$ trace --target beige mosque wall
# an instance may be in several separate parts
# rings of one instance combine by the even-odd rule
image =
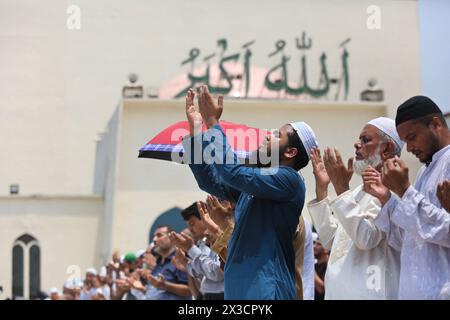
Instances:
[[[61,288],[65,281],[82,276],[87,268],[99,263],[98,258],[99,254],[98,239],[101,215],[103,210],[103,202],[101,198],[95,196],[75,197],[55,197],[51,196],[33,197],[18,196],[14,198],[8,197],[0,197],[1,226],[0,239],[0,283],[4,290],[0,295],[0,299],[11,297],[12,273],[12,258],[13,246],[17,238],[27,233],[36,239],[41,252],[41,288],[46,292],[52,287]],[[24,263],[25,272],[29,264]],[[26,271],[25,280],[28,273]]]
[[[144,87],[161,87],[180,76],[186,77],[190,64],[181,65],[193,47],[200,50],[198,65],[208,54],[217,54],[210,62],[217,65],[219,54],[218,40],[223,38],[228,40],[227,54],[242,52],[242,45],[253,40],[251,65],[267,71],[280,62],[280,55],[269,56],[275,49],[275,43],[280,40],[286,41],[285,54],[291,57],[289,64],[290,80],[296,81],[300,74],[300,62],[302,51],[296,48],[296,38],[301,38],[303,30],[312,41],[311,49],[305,50],[309,85],[315,88],[319,82],[320,70],[319,57],[324,52],[327,56],[326,66],[331,77],[340,77],[342,50],[339,45],[347,39],[349,82],[348,103],[358,103],[360,94],[366,88],[369,78],[377,78],[379,88],[384,89],[387,114],[392,116],[397,105],[410,96],[420,92],[420,75],[417,1],[382,0],[376,3],[379,10],[379,28],[368,28],[368,22],[373,15],[370,6],[374,4],[371,0],[346,0],[326,1],[322,0],[248,1],[183,1],[136,0],[131,2],[116,0],[79,0],[73,3],[55,0],[32,1],[20,0],[5,0],[0,2],[0,88],[0,144],[6,157],[0,157],[0,195],[9,194],[9,184],[19,184],[21,194],[92,194],[96,144],[99,132],[104,130],[115,109],[127,76],[131,72],[137,72]],[[74,16],[68,10],[74,4],[79,10],[79,28],[67,28],[67,22]],[[334,85],[329,95],[319,98],[320,103],[334,102]],[[301,101],[309,103],[313,98],[305,97]]]

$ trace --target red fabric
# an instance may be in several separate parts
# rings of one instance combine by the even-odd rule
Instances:
[[[226,134],[229,144],[234,150],[253,151],[257,149],[258,147],[269,133],[267,130],[249,127],[245,125],[232,123],[227,121],[220,121],[221,128]],[[187,121],[180,121],[170,126],[162,131],[146,144],[169,144],[176,145],[180,143],[183,137],[189,133],[189,125]],[[204,124],[201,131],[205,132],[207,130]]]

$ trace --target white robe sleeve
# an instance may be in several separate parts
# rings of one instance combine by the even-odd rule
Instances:
[[[383,206],[374,221],[375,225],[385,232],[389,245],[396,250],[400,251],[402,246],[403,240],[403,230],[391,221],[391,217],[393,212],[397,209],[398,199],[392,194],[391,197],[387,203]]]
[[[356,202],[353,191],[348,191],[343,193],[334,200],[330,202],[330,207],[338,221],[356,246],[357,247],[362,250],[368,250],[377,247],[382,240],[386,238],[385,233],[380,228],[375,225],[374,220],[379,212],[380,210],[380,204],[375,198],[371,199],[363,210],[359,202]]]
[[[450,214],[444,209],[434,205],[412,186],[410,186],[400,200],[398,200],[397,209],[393,211],[391,218],[393,222],[406,231],[410,232],[418,236],[425,241],[450,248]]]
[[[310,201],[307,205],[307,208],[312,220],[314,226],[318,233],[320,241],[326,250],[330,250],[332,246],[336,231],[338,227],[338,221],[333,217],[331,209],[329,205],[329,200],[330,199],[326,198],[318,202],[315,200]]]

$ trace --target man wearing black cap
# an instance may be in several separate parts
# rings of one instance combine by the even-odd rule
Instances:
[[[440,182],[450,178],[450,133],[440,108],[430,99],[423,96],[416,96],[409,99],[399,106],[396,117],[396,128],[400,138],[407,143],[407,151],[413,153],[424,165],[419,171],[415,184],[411,185],[408,175],[408,169],[404,161],[396,157],[384,162],[381,177],[366,177],[365,184],[369,187],[368,191],[379,199],[383,205],[382,209],[375,222],[381,228],[388,234],[390,245],[401,249],[401,269],[399,291],[399,299],[437,299],[443,295],[444,288],[450,284],[450,216],[441,204],[437,187]]]

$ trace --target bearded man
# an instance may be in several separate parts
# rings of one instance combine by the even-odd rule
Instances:
[[[403,144],[396,131],[395,123],[392,119],[381,117],[372,120],[365,125],[357,141],[354,145],[355,149],[356,159],[350,158],[347,167],[343,162],[339,151],[326,148],[323,160],[317,148],[313,149],[311,157],[316,184],[316,198],[306,205],[323,246],[331,251],[325,278],[325,300],[344,299],[396,299],[398,294],[399,270],[399,248],[392,248],[387,242],[385,232],[375,225],[374,220],[381,209],[381,205],[378,199],[365,192],[363,184],[351,191],[349,185],[354,171],[360,176],[369,166],[380,171],[383,165],[383,161],[400,155]],[[328,196],[328,186],[331,181],[337,194],[337,199],[330,200]]]

